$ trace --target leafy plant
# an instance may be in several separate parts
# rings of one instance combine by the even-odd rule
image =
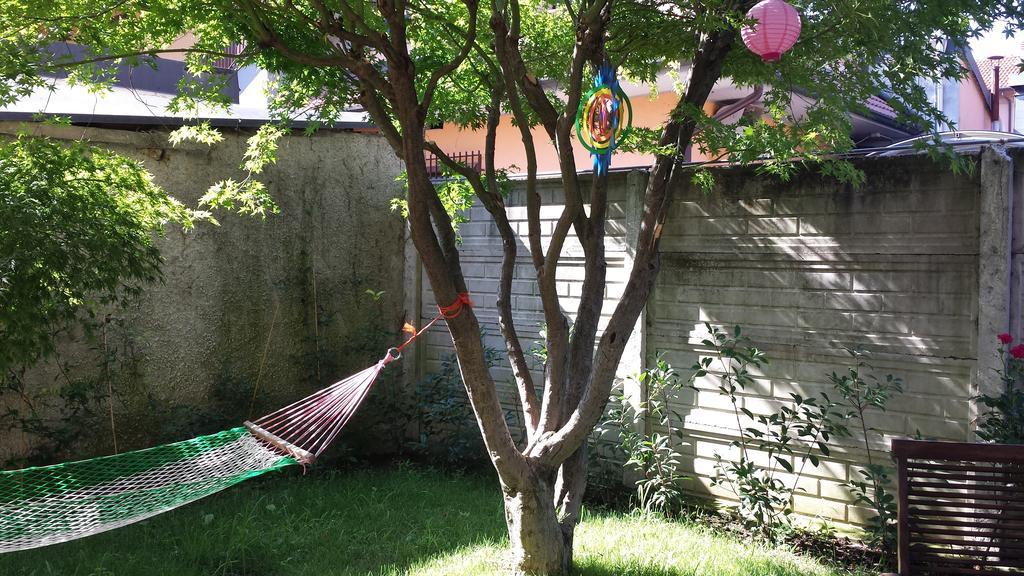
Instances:
[[[240,169],[246,172],[246,176],[240,181],[229,178],[221,180],[211,185],[198,202],[201,206],[238,212],[240,214],[265,218],[268,213],[275,214],[280,210],[263,181],[258,179],[267,166],[276,163],[279,140],[288,133],[288,129],[272,122],[263,125],[248,139]],[[222,136],[206,122],[191,126],[184,126],[172,132],[169,138],[171,144],[176,145],[186,141],[192,141],[203,144],[212,145],[223,140]]]
[[[380,301],[385,293],[384,289],[379,291],[371,289],[367,289],[363,292],[368,295],[375,301]]]
[[[741,393],[754,383],[753,371],[769,363],[765,353],[754,346],[737,325],[730,334],[712,325],[705,324],[712,337],[701,342],[712,351],[693,366],[692,387],[698,379],[710,377],[716,380],[719,394],[728,398],[732,406],[739,437],[729,444],[739,450],[738,459],[730,460],[717,453],[713,484],[727,488],[739,501],[738,513],[747,526],[769,540],[776,541],[791,527],[792,499],[808,462],[816,468],[820,463],[816,452],[829,456],[828,441],[843,430],[836,404],[823,394],[821,399],[791,393],[791,405],[784,405],[772,414],[756,414],[744,405]],[[783,481],[782,472],[789,473],[790,482]],[[764,458],[760,464],[755,459],[755,452]]]
[[[867,457],[867,466],[856,469],[861,479],[852,479],[845,483],[854,497],[854,503],[866,506],[875,511],[875,515],[868,520],[868,542],[890,552],[894,550],[897,536],[896,524],[897,506],[891,486],[891,468],[880,462],[871,447],[871,436],[879,434],[877,430],[867,425],[866,414],[872,411],[885,411],[887,402],[894,395],[902,392],[902,380],[890,374],[880,379],[872,373],[873,369],[866,361],[866,352],[847,349],[856,362],[843,376],[833,372],[830,380],[847,410],[843,416],[850,426],[843,429],[843,435],[850,437],[856,435],[864,447]]]
[[[420,412],[419,416],[421,429],[415,449],[422,453],[440,456],[447,464],[458,467],[468,467],[486,462],[487,454],[475,420],[474,413],[467,397],[456,355],[452,353],[442,359],[438,370],[428,374],[416,385],[415,396]],[[502,358],[498,350],[485,346],[486,361],[489,368],[498,365]]]
[[[65,143],[24,134],[0,144],[0,396],[11,398],[3,417],[4,428],[21,431],[44,441],[33,459],[42,460],[80,438],[97,410],[99,401],[110,397],[109,370],[111,349],[102,340],[112,319],[111,312],[127,305],[149,283],[159,280],[161,259],[153,239],[169,222],[188,228],[204,214],[189,210],[154,184],[150,175],[138,161],[79,142]],[[24,382],[27,369],[56,354],[56,339],[69,334],[83,339],[101,355],[100,377],[69,375],[64,362],[57,357],[58,381],[44,389],[30,389]]]
[[[146,284],[160,278],[160,257],[150,233],[161,232],[170,221],[190,228],[196,215],[156,186],[140,163],[120,155],[78,143],[63,144],[46,139],[23,135],[12,141],[0,144],[0,375],[33,363],[53,351],[54,336],[74,325],[83,316],[94,317],[99,306],[124,304]]]
[[[534,340],[528,351],[529,356],[533,361],[536,368],[543,368],[546,364],[548,360],[548,353],[546,345],[547,337],[547,327],[542,322],[538,329],[538,340]]]
[[[621,383],[617,384],[607,418],[598,429],[602,435],[610,430],[618,440],[615,447],[628,469],[638,475],[635,485],[635,505],[644,512],[671,513],[679,507],[684,497],[682,483],[687,477],[679,473],[683,432],[676,425],[681,417],[672,407],[672,396],[683,388],[678,374],[662,355],[658,355],[653,366],[630,378],[646,393],[634,406]]]
[[[444,178],[437,180],[433,184],[440,202],[451,221],[452,230],[455,232],[457,241],[460,245],[462,240],[458,230],[460,225],[469,222],[468,213],[473,204],[475,197],[475,192],[466,179],[453,173],[446,167],[443,172]],[[393,212],[397,212],[404,218],[408,218],[408,202],[406,198],[391,198],[390,207]],[[406,172],[402,172],[396,179],[408,188],[408,177]]]
[[[1009,334],[1000,334],[999,338],[1001,343],[999,354],[1002,369],[998,371],[1003,387],[999,395],[979,395],[975,399],[988,410],[978,418],[977,436],[986,441],[1004,444],[1024,444],[1024,391],[1021,386],[1024,381],[1024,345],[1011,346],[1013,339]]]

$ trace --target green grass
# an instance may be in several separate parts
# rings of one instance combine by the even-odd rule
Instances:
[[[0,574],[7,576],[106,576],[110,575],[181,576],[261,576],[320,575],[359,576],[488,576],[502,573],[504,524],[497,484],[489,478],[403,467],[395,469],[365,469],[344,473],[302,476],[290,472],[244,484],[215,496],[136,525],[70,543],[0,556]],[[712,534],[705,528],[683,523],[612,513],[588,513],[576,536],[576,559],[580,574],[587,576],[837,576],[845,573],[778,549],[771,549]]]

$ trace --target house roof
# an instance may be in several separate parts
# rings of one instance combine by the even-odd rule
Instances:
[[[959,48],[951,42],[947,42],[947,51],[958,51],[962,54],[970,75],[980,90],[988,111],[992,111],[992,96],[994,85],[994,72],[995,62],[987,58],[978,60],[970,48]],[[1024,86],[1024,75],[1020,68],[1024,54],[1024,44],[1022,44],[1019,53],[1005,55],[1000,64],[1002,90],[1018,86]]]
[[[1000,80],[1001,88],[1005,89],[1014,86],[1024,86],[1024,77],[1020,70],[1021,58],[1021,54],[1006,55],[1000,62]],[[985,58],[986,59],[976,60],[981,83],[988,92],[992,92],[994,88],[994,73],[995,61]]]
[[[41,117],[58,117],[66,119],[75,125],[146,129],[161,128],[175,128],[200,122],[208,122],[211,126],[221,128],[257,128],[271,121],[265,117],[246,117],[240,116],[204,117],[188,118],[166,115],[140,115],[103,113],[99,114],[81,113],[40,113],[24,111],[0,110],[0,121],[27,122],[39,121]],[[362,130],[373,128],[372,124],[362,119],[362,115],[353,115],[353,118],[343,119],[321,128],[328,130]],[[304,129],[311,123],[301,120],[294,120],[289,125],[295,129]]]
[[[865,103],[866,107],[873,113],[883,118],[894,119],[896,118],[897,114],[894,108],[888,104],[888,102],[880,96],[874,95],[869,98]]]
[[[112,68],[113,84],[108,91],[95,92],[83,85],[69,82],[65,73],[50,74],[47,86],[37,88],[14,103],[0,108],[0,120],[26,121],[34,119],[36,115],[68,117],[74,124],[128,127],[177,127],[197,120],[169,108],[173,97],[179,90],[179,81],[189,73],[184,62],[162,58],[149,58],[144,65],[132,66],[124,62]],[[272,120],[265,93],[270,78],[266,72],[252,66],[215,72],[226,76],[223,92],[232,102],[226,107],[201,106],[197,116],[216,126],[244,128],[261,126]],[[372,126],[363,112],[346,111],[339,114],[332,125],[325,127],[336,129],[366,129]],[[58,43],[49,47],[54,55],[80,57],[85,53],[83,47],[67,43]],[[301,129],[310,123],[299,117],[291,125]]]

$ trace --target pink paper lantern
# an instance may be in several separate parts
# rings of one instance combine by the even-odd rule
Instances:
[[[778,61],[783,53],[787,51],[795,44],[801,33],[801,20],[798,11],[792,6],[783,0],[763,0],[751,8],[746,17],[751,20],[756,20],[757,24],[743,27],[741,31],[742,39],[749,50],[758,55],[766,62]]]

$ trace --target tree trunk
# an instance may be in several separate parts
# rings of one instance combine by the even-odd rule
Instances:
[[[504,486],[504,504],[510,544],[512,573],[517,576],[567,576],[570,572],[572,561],[571,538],[567,541],[563,534],[554,503],[555,496],[553,483],[534,473],[530,478],[519,482],[516,488]]]

